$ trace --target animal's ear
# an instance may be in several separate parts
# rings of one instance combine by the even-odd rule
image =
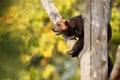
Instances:
[[[67,25],[68,25],[69,21],[70,20],[63,20],[64,24]]]

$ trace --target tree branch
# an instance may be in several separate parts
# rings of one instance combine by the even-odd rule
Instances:
[[[59,13],[52,0],[41,0],[41,3],[43,7],[50,17],[54,24],[58,21],[61,20],[62,20],[62,18]],[[76,41],[77,40],[70,40],[67,35],[63,34],[62,35],[65,41],[70,48],[72,48]]]
[[[108,80],[120,80],[120,46],[119,44],[118,49],[116,55],[116,59],[112,72],[110,76],[110,79]]]

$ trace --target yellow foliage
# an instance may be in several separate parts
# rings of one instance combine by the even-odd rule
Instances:
[[[24,63],[30,61],[31,57],[30,55],[21,54],[20,57],[21,61]]]
[[[10,14],[11,12],[10,16],[14,16],[15,14],[13,13],[18,11],[18,6],[11,6],[10,9]]]
[[[52,45],[50,45],[47,50],[44,51],[43,54],[44,57],[52,57],[52,51],[54,46]],[[46,46],[47,48],[47,45]]]
[[[111,20],[112,29],[118,32],[119,32],[119,31],[120,19],[119,21],[120,17],[120,13],[116,8],[112,8],[112,22]]]
[[[26,73],[23,69],[21,72],[20,70],[19,76],[20,80],[30,80],[30,77],[28,73],[27,75],[27,71]]]
[[[48,64],[44,71],[42,75],[45,79],[48,79],[50,76],[55,70],[53,66],[49,64]]]
[[[72,5],[73,4],[77,1],[75,0],[68,0],[70,1],[65,0],[63,1],[59,0],[55,0],[55,4],[57,4],[57,5],[56,5],[58,10],[61,11],[64,9],[70,9]],[[61,3],[62,4],[58,4],[56,3]]]
[[[35,53],[39,53],[40,51],[40,47],[35,47],[31,46],[31,51],[34,56]]]
[[[67,50],[69,50],[69,48],[63,40],[60,40],[58,44],[58,51],[61,51],[62,53],[66,53]]]
[[[40,46],[39,50],[41,54],[45,57],[51,57],[52,55],[52,51],[54,47],[54,42],[56,42],[52,39],[51,35],[52,37],[52,33],[50,36],[50,33],[45,33],[47,34],[43,34],[39,40],[39,44]]]

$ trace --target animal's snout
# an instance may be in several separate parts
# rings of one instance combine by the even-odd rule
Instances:
[[[53,26],[51,30],[54,31],[54,27]]]

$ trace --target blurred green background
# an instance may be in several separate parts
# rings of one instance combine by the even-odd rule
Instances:
[[[80,78],[80,72],[78,60],[75,58],[71,58],[65,54],[67,50],[69,50],[68,46],[65,43],[62,37],[60,36],[56,36],[51,30],[51,26],[52,28],[53,24],[49,18],[49,17],[42,7],[40,3],[40,0],[0,0],[0,80],[79,80]],[[114,58],[118,44],[120,44],[120,0],[113,0],[112,13],[112,17],[111,21],[112,29],[113,32],[112,39],[109,44],[109,52],[114,63]],[[65,1],[59,0],[54,0],[56,6],[63,18],[67,18],[75,16],[84,13],[85,7],[83,0],[63,0]]]

